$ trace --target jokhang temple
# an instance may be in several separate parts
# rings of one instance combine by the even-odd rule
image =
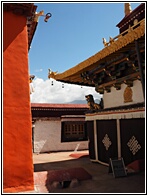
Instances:
[[[48,76],[50,78],[54,78],[55,80],[71,84],[94,87],[97,92],[103,95],[104,108],[92,113],[88,112],[85,116],[85,120],[87,124],[87,129],[89,141],[89,149],[90,159],[94,162],[98,162],[108,166],[109,158],[123,158],[125,165],[127,165],[135,161],[142,162],[144,163],[145,155],[145,105],[144,101],[145,87],[145,15],[145,4],[141,3],[137,8],[132,11],[129,3],[124,3],[125,11],[125,17],[116,25],[119,29],[119,35],[114,38],[110,38],[108,42],[104,42],[104,48],[94,55],[63,73],[50,72]]]
[[[94,113],[87,113],[85,117],[89,140],[89,149],[90,159],[95,162],[99,162],[107,165],[109,158],[120,157],[122,156],[126,165],[136,160],[145,160],[145,108],[144,99],[145,81],[144,77],[145,63],[145,3],[140,4],[135,10],[131,11],[128,4],[126,2],[125,16],[122,21],[118,24],[120,34],[106,43],[103,49],[93,56],[81,63],[61,74],[50,73],[49,77],[52,77],[59,81],[80,85],[91,86],[95,88],[97,92],[103,94],[104,108]],[[38,22],[38,15],[36,13],[37,6],[32,3],[3,3],[3,188],[5,193],[34,190],[33,168],[32,149],[32,126],[30,98],[28,61],[28,53]]]

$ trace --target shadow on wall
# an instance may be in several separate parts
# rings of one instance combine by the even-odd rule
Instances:
[[[5,51],[8,47],[15,39],[24,29],[26,25],[26,18],[22,16],[18,16],[10,12],[4,12],[3,21],[3,41],[4,39],[3,44],[3,51]],[[13,27],[13,32],[12,30]]]

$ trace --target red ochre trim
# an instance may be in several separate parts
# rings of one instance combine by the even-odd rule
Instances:
[[[3,193],[16,193],[20,192],[33,191],[34,189],[34,185],[29,185],[25,186],[13,187],[8,188],[4,188]]]
[[[88,105],[86,104],[54,104],[40,103],[31,103],[31,108],[64,108],[62,109],[69,108],[88,108]]]

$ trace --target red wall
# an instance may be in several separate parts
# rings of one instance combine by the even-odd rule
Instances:
[[[33,173],[32,146],[31,114],[30,103],[29,81],[28,64],[28,39],[26,23],[26,18],[23,16],[15,15],[10,12],[4,12],[3,25],[3,47],[4,51],[3,60],[3,184],[4,192],[12,192],[34,190]]]

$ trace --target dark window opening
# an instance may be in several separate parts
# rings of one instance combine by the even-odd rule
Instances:
[[[62,122],[61,138],[61,142],[79,141],[86,141],[87,139],[87,134],[85,126],[85,122],[81,121],[65,121],[67,122]]]

